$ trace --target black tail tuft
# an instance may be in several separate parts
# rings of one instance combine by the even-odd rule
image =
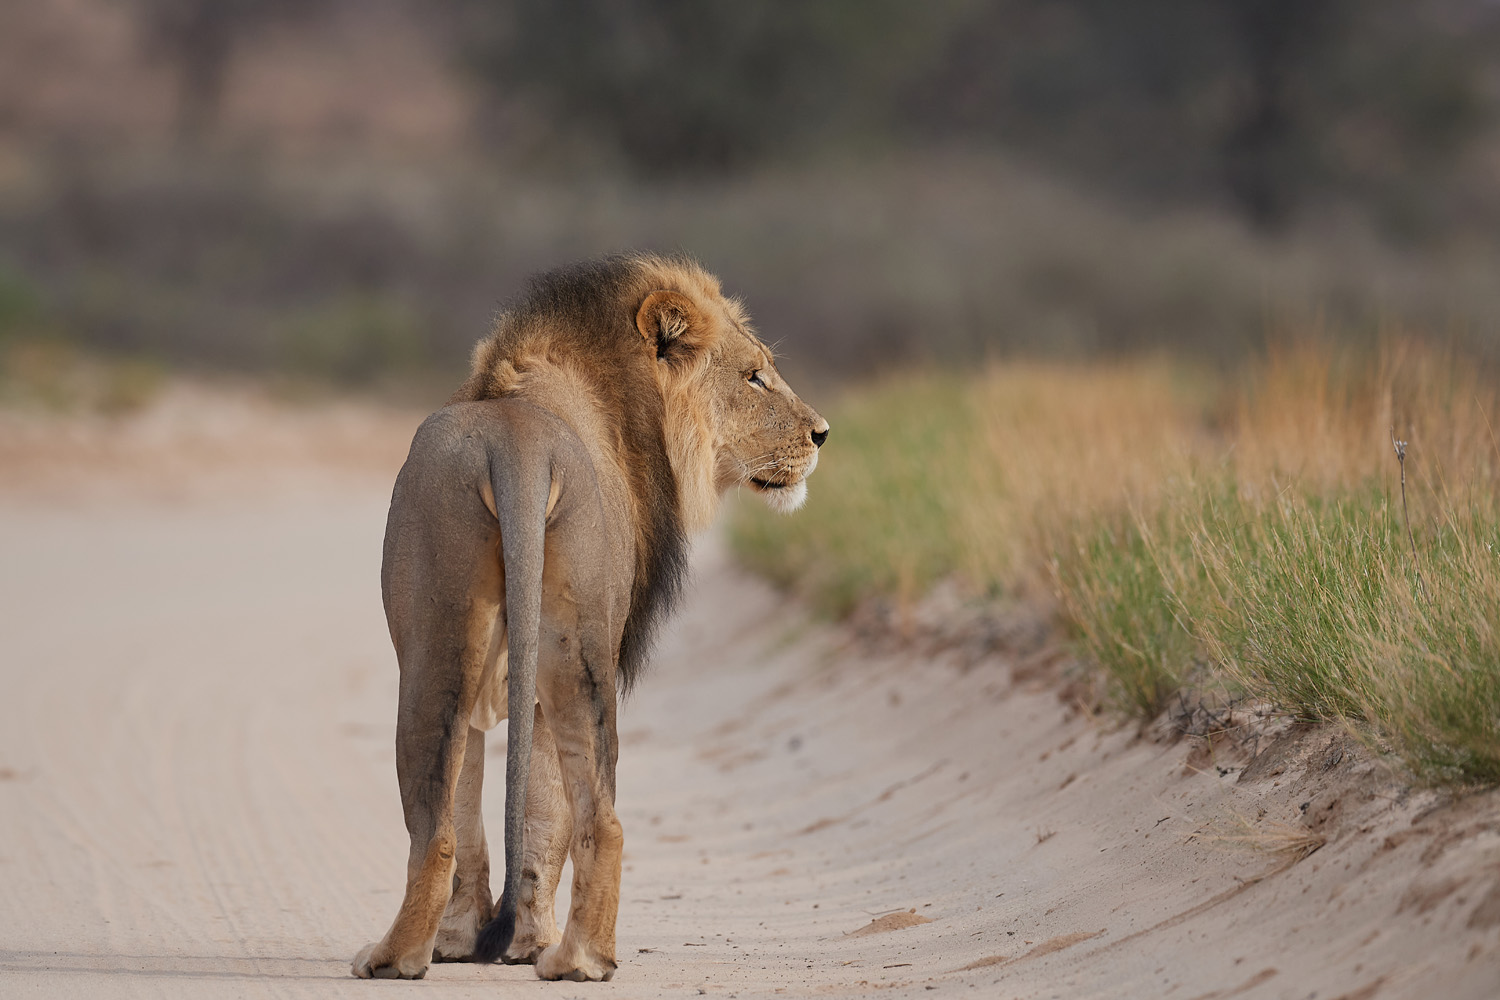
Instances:
[[[495,916],[481,928],[475,943],[473,957],[476,962],[492,963],[501,958],[512,942],[515,932],[517,912],[515,907],[506,896],[502,896]]]

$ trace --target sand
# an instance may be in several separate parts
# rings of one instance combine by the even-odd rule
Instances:
[[[1459,799],[1414,787],[1334,730],[1294,731],[1247,755],[1198,740],[1158,741],[1069,705],[1051,675],[1004,653],[973,659],[810,621],[797,605],[734,568],[717,535],[699,545],[690,602],[622,714],[619,807],[627,837],[616,978],[609,984],[539,983],[528,968],[435,965],[421,984],[352,980],[348,960],[387,927],[398,902],[406,851],[394,771],[395,669],[379,603],[378,564],[386,496],[415,418],[372,417],[358,461],[322,463],[324,451],[284,443],[330,431],[326,413],[286,420],[283,446],[258,447],[258,417],[214,440],[215,474],[198,483],[169,432],[132,454],[132,432],[31,429],[0,454],[0,997],[517,996],[581,997],[804,996],[1451,998],[1500,996],[1500,801],[1493,792]],[[68,440],[118,460],[98,475],[77,470]],[[489,828],[498,831],[502,795],[494,783],[485,804]]]

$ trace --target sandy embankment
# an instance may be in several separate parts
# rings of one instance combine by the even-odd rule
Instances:
[[[386,496],[415,418],[357,410],[291,415],[245,400],[227,407],[192,396],[130,428],[0,421],[0,904],[0,996],[325,996],[397,991],[481,996],[930,995],[1017,997],[1494,997],[1500,990],[1500,804],[1493,793],[1455,802],[1386,777],[1360,749],[1321,732],[1273,744],[1242,779],[1241,759],[1205,753],[1200,740],[1158,745],[1069,711],[1029,662],[994,655],[964,670],[949,656],[857,644],[845,631],[809,624],[797,608],[732,568],[712,538],[700,551],[692,599],[648,679],[622,712],[621,812],[627,837],[618,976],[609,985],[541,984],[522,968],[438,965],[421,984],[362,983],[347,977],[350,956],[384,930],[397,903],[406,852],[393,771],[394,667],[379,604],[377,570]],[[1329,841],[1303,860],[1261,849],[1304,827]],[[501,796],[493,786],[486,810],[497,832]],[[83,454],[107,468],[80,474]]]

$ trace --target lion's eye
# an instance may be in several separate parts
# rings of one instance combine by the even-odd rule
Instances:
[[[767,388],[766,383],[762,380],[760,371],[757,370],[748,376],[748,382],[753,385],[763,389]]]

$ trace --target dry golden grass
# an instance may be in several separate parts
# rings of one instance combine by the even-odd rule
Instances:
[[[1191,471],[1196,449],[1203,448],[1202,415],[1214,392],[1203,393],[1202,375],[1176,369],[1162,361],[1089,368],[1036,364],[995,367],[973,387],[983,434],[976,469],[976,487],[961,506],[962,531],[972,542],[970,572],[981,578],[1015,581],[1047,568],[1036,556],[1056,550],[1076,523],[1102,514],[1157,507],[1166,492]]]
[[[1395,338],[1366,353],[1306,343],[1278,348],[1234,377],[1151,361],[1096,366],[1004,365],[963,382],[934,376],[888,383],[849,399],[832,418],[840,430],[802,516],[774,524],[747,511],[734,528],[744,558],[842,611],[872,593],[911,601],[939,576],[954,575],[988,594],[1049,593],[1084,650],[1105,671],[1118,704],[1149,718],[1187,679],[1255,695],[1304,717],[1342,719],[1370,738],[1391,741],[1415,770],[1440,782],[1500,782],[1500,438],[1500,398],[1495,377],[1453,352]],[[1407,442],[1405,509],[1392,434]]]
[[[1295,863],[1315,852],[1326,844],[1326,837],[1303,826],[1272,820],[1258,822],[1235,811],[1230,819],[1217,825],[1199,838],[1207,844],[1238,848],[1247,848],[1281,858],[1290,863]]]
[[[1256,828],[1240,833],[1212,835],[1209,840],[1248,848],[1291,860],[1300,860],[1324,846],[1327,838],[1303,828],[1282,824],[1273,824],[1266,827]]]

